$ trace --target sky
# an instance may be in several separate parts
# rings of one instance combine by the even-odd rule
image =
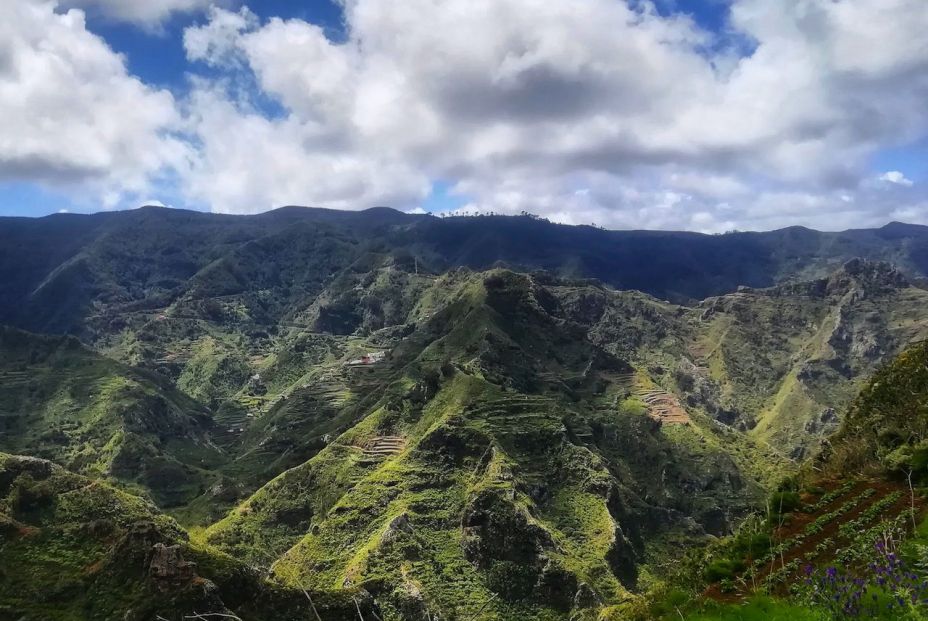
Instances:
[[[915,0],[253,0],[5,0],[0,5],[0,215],[34,216],[131,208],[147,204],[238,214],[260,213],[287,204],[358,210],[381,205],[416,213],[534,213],[554,221],[618,229],[765,230],[798,224],[824,230],[879,226],[894,220],[928,225],[928,2]]]

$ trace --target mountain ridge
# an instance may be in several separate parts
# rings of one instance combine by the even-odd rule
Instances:
[[[72,229],[67,220],[1,222],[0,275],[0,322],[17,326],[0,330],[0,390],[9,397],[0,451],[33,453],[142,497],[190,529],[193,545],[235,557],[290,590],[364,594],[364,603],[392,620],[486,616],[499,619],[621,618],[666,576],[666,562],[728,535],[836,429],[865,378],[907,346],[928,336],[928,291],[919,285],[919,256],[928,232],[907,225],[830,235],[796,227],[768,233],[613,232],[556,225],[531,217],[410,217],[388,209],[343,213],[292,207],[256,216],[221,216],[154,208],[92,217]]]
[[[405,257],[423,271],[439,273],[461,265],[484,270],[501,264],[520,271],[545,270],[564,276],[595,278],[618,289],[636,289],[664,299],[687,303],[736,290],[737,286],[768,287],[789,280],[807,280],[820,277],[854,257],[892,261],[914,278],[928,276],[928,227],[892,224],[893,236],[879,235],[888,227],[832,233],[790,229],[758,233],[732,233],[724,235],[658,231],[611,231],[554,224],[527,216],[486,216],[445,218],[405,214],[384,207],[357,213],[291,206],[253,216],[233,216],[153,207],[125,212],[104,212],[90,215],[58,214],[40,219],[0,218],[0,321],[37,332],[82,334],[92,303],[157,304],[160,298],[180,294],[200,271],[215,270],[214,261],[247,261],[243,253],[262,246],[284,247],[299,239],[296,229],[320,239],[343,241],[347,246],[328,257],[332,270],[343,270],[370,250]],[[289,255],[268,254],[260,259],[269,267],[293,272],[283,261],[307,263],[317,260],[309,247]],[[238,290],[267,288],[246,271],[239,276]],[[285,275],[272,295],[285,298],[292,294],[293,279]]]

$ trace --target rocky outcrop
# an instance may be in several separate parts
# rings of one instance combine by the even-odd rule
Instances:
[[[873,261],[857,258],[847,262],[827,279],[826,292],[830,295],[841,295],[855,290],[860,299],[888,292],[892,290],[905,287],[909,285],[908,279],[890,263]]]
[[[148,573],[159,589],[163,591],[186,584],[196,577],[196,564],[184,559],[179,545],[166,545],[162,543],[156,543],[151,550],[151,558]]]
[[[629,589],[635,589],[637,585],[638,572],[637,567],[638,556],[631,542],[627,537],[620,526],[616,524],[613,534],[613,541],[606,555],[606,559],[611,570],[623,585]]]
[[[583,609],[594,608],[602,605],[602,599],[587,583],[580,583],[578,588],[574,596],[573,605],[575,609]]]
[[[568,610],[572,607],[574,598],[578,589],[578,580],[574,574],[552,560],[548,560],[541,573],[535,586],[535,593],[538,598],[557,609]]]
[[[394,518],[389,524],[387,528],[381,536],[380,541],[381,545],[388,545],[393,543],[400,539],[403,535],[410,535],[415,532],[409,520],[408,515],[404,513]]]
[[[464,555],[476,567],[486,571],[490,587],[503,598],[512,601],[533,598],[557,609],[570,610],[578,588],[578,581],[575,575],[548,556],[547,552],[555,549],[555,543],[545,529],[534,523],[526,511],[515,504],[514,499],[501,489],[489,489],[479,492],[467,505],[462,523]]]
[[[464,556],[478,568],[488,568],[499,560],[528,565],[540,565],[544,549],[554,548],[554,543],[546,530],[532,522],[526,512],[517,507],[511,498],[506,498],[504,490],[489,489],[479,492],[467,505],[462,522]]]
[[[821,436],[826,436],[837,429],[840,421],[836,411],[834,408],[829,407],[824,409],[816,416],[808,421],[804,427],[805,431],[809,433]]]

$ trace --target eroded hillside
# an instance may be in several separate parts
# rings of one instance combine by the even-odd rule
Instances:
[[[412,219],[386,209],[358,215],[292,209],[244,219],[147,210],[86,221],[59,248],[6,282],[2,295],[22,302],[2,316],[33,329],[74,333],[84,340],[2,329],[0,450],[44,457],[75,472],[116,485],[160,520],[159,508],[194,530],[194,547],[241,561],[292,592],[353,593],[385,619],[503,619],[618,618],[664,576],[682,552],[728,534],[836,428],[868,375],[928,332],[928,292],[917,286],[919,227],[841,234],[826,245],[824,234],[793,228],[763,237],[632,233],[620,245],[606,231],[562,229],[530,219]],[[622,262],[644,241],[678,248],[655,259],[653,283]],[[884,263],[844,258],[854,252],[898,260],[908,273]],[[14,545],[22,544],[22,520],[9,504]],[[722,269],[722,263],[754,253],[758,262]],[[551,272],[488,268],[498,260],[512,267],[547,267]],[[514,242],[506,248],[489,223],[505,228]],[[751,286],[698,301],[692,295],[730,291],[743,281]],[[609,273],[608,284],[587,276]]]

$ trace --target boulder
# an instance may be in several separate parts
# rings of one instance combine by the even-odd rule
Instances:
[[[151,558],[148,572],[158,588],[163,591],[190,582],[196,575],[195,568],[197,564],[185,561],[179,545],[166,545],[162,543],[155,543],[151,550]]]

